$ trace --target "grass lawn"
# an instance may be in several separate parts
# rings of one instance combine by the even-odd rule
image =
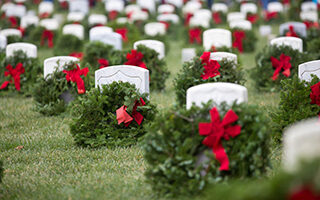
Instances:
[[[14,97],[0,97],[0,160],[4,160],[5,174],[3,182],[0,186],[0,199],[158,199],[145,180],[144,173],[146,166],[143,156],[143,150],[138,146],[127,148],[119,148],[111,150],[105,148],[95,149],[80,148],[74,145],[73,139],[69,131],[68,124],[71,118],[67,115],[56,117],[45,117],[32,110],[33,105],[32,98]],[[167,89],[163,92],[157,93],[151,92],[151,101],[155,102],[160,109],[166,108],[174,103],[175,96],[172,82],[178,71],[182,68],[181,59],[181,41],[170,41],[170,51],[167,57],[167,65],[172,74],[167,83]],[[260,104],[262,109],[272,109],[277,105],[279,98],[278,94],[266,93],[257,93],[253,87],[253,82],[249,79],[246,84],[249,91],[249,103]],[[254,61],[255,54],[244,54],[240,56],[244,69],[248,71],[255,66]],[[39,54],[41,61],[52,55],[52,51],[40,49]],[[273,150],[271,156],[274,163],[278,166],[280,155],[278,150]],[[259,38],[257,53],[267,42],[267,38]]]

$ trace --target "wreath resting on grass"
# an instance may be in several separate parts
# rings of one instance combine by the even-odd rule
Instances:
[[[37,58],[30,58],[21,50],[14,52],[13,56],[8,57],[3,59],[1,63],[0,73],[0,92],[6,90],[13,92],[17,91],[22,94],[30,95],[33,87],[38,77],[41,73],[42,69]]]
[[[275,138],[278,142],[282,140],[282,133],[285,127],[286,127],[297,122],[308,118],[315,117],[320,114],[320,79],[314,76],[311,82],[302,81],[295,77],[291,79],[285,80],[281,82],[282,89],[280,93],[280,101],[279,105],[277,109],[271,113]]]
[[[241,66],[233,61],[227,60],[229,59],[224,59],[218,62],[216,61],[209,61],[210,53],[206,52],[200,57],[195,57],[192,61],[184,63],[182,70],[178,74],[174,81],[174,86],[177,100],[178,104],[182,105],[186,105],[186,93],[187,89],[193,86],[205,83],[214,82],[228,82],[243,85],[245,81],[244,78],[244,74]],[[207,74],[207,76],[204,75]]]
[[[102,88],[93,88],[85,95],[79,98],[74,104],[72,110],[74,118],[70,126],[70,130],[77,145],[88,147],[97,147],[106,146],[109,148],[120,146],[124,147],[136,144],[146,132],[145,127],[150,122],[152,122],[156,111],[155,105],[151,104],[147,97],[147,94],[140,94],[134,85],[126,82],[114,82],[108,85],[103,85]]]
[[[236,28],[232,30],[233,37],[232,35],[233,40],[233,48],[236,48],[240,53],[245,52],[252,52],[255,50],[255,46],[257,41],[257,38],[253,30],[244,30]]]
[[[278,91],[280,87],[280,81],[289,77],[297,76],[298,65],[307,61],[314,60],[314,55],[306,53],[302,53],[287,46],[281,46],[279,47],[275,45],[267,45],[256,57],[256,67],[252,69],[251,74],[252,79],[255,81],[256,87],[259,91]]]
[[[62,71],[57,69],[54,73],[49,76],[45,78],[42,77],[38,79],[37,84],[34,86],[33,95],[35,103],[35,110],[39,112],[44,115],[48,115],[50,116],[54,115],[58,115],[66,111],[69,102],[73,100],[78,97],[78,93],[80,95],[84,94],[86,90],[90,89],[91,85],[89,84],[90,76],[87,76],[88,68],[80,69],[78,65],[74,62],[70,62],[64,66]],[[75,72],[71,74],[69,72]]]
[[[148,128],[144,147],[145,151],[145,158],[148,164],[146,172],[147,179],[155,190],[161,194],[170,196],[196,194],[203,189],[207,183],[218,183],[227,181],[234,178],[243,179],[252,177],[259,178],[264,175],[269,165],[268,152],[269,154],[269,130],[267,117],[255,106],[244,104],[232,104],[231,109],[223,103],[215,110],[211,101],[201,108],[194,106],[189,110],[179,107],[174,107],[169,110],[159,114],[154,121]],[[233,135],[230,138],[224,130],[223,139],[216,143],[211,140],[214,134],[209,127],[211,123],[221,123],[221,119],[226,125]],[[224,149],[225,155],[215,154],[216,146],[208,148],[213,142]],[[228,163],[214,159],[222,156],[224,158],[227,156]],[[216,119],[217,111],[220,116],[220,120]],[[205,155],[207,159],[200,159]]]

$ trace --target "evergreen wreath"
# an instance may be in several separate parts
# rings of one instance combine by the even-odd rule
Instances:
[[[281,61],[281,55],[288,56],[290,57],[290,61],[291,66],[290,70],[289,77],[291,77],[297,76],[298,65],[307,61],[314,60],[314,55],[306,53],[302,53],[297,50],[292,49],[291,47],[285,46],[267,45],[256,57],[256,67],[252,69],[251,74],[252,79],[255,81],[256,88],[260,91],[278,91],[280,86],[280,81],[289,78],[285,76],[289,74],[284,75],[282,70],[274,81],[272,78],[276,68],[272,65],[271,57]]]
[[[229,82],[238,84],[242,85],[245,83],[243,70],[239,63],[237,64],[227,59],[223,59],[223,60],[218,62],[221,67],[218,70],[221,74],[204,80],[201,76],[204,74],[205,69],[204,67],[205,65],[199,57],[195,57],[192,61],[184,63],[182,69],[174,80],[174,88],[176,96],[176,100],[178,104],[182,105],[186,105],[186,93],[187,89],[193,86],[205,83],[214,82]]]
[[[0,182],[1,184],[4,174],[3,162],[0,160]]]
[[[47,40],[48,39],[44,39],[44,41],[43,45],[41,45],[41,41],[43,33],[45,30],[45,28],[41,26],[37,26],[32,30],[30,32],[30,36],[28,38],[29,42],[34,44],[39,47],[43,47],[47,48],[48,47]],[[53,34],[53,46],[55,46],[58,36],[59,38],[58,31],[51,31]]]
[[[147,94],[140,94],[134,85],[126,82],[114,82],[108,85],[103,85],[102,88],[94,88],[89,91],[88,94],[81,97],[75,102],[72,110],[74,118],[70,125],[70,131],[74,138],[76,144],[81,146],[90,147],[97,147],[106,146],[109,148],[120,146],[124,147],[136,144],[140,139],[146,133],[145,128],[146,125],[153,120],[156,110],[155,106],[148,101]],[[144,118],[140,126],[134,119],[128,127],[123,123],[118,124],[116,111],[124,105],[127,106],[127,110],[128,114],[133,116],[134,109],[133,107],[141,97],[146,104],[143,106],[138,106],[136,111],[140,113]]]
[[[308,118],[315,117],[320,113],[320,106],[315,103],[312,104],[312,99],[309,97],[312,91],[310,87],[320,82],[320,80],[318,77],[314,76],[311,82],[301,81],[296,76],[291,79],[283,80],[281,83],[280,102],[278,108],[271,113],[271,117],[273,122],[273,127],[276,141],[282,141],[282,133],[285,127],[286,127],[297,122]],[[320,100],[320,94],[319,92],[318,97]],[[318,91],[320,92],[320,86]]]
[[[68,100],[76,99],[78,95],[77,88],[77,84],[73,82],[66,81],[66,74],[62,71],[65,70],[69,71],[77,68],[77,63],[71,62],[65,65],[62,70],[56,69],[56,71],[46,78],[39,77],[37,83],[34,87],[33,94],[35,105],[35,110],[44,115],[52,116],[54,115],[58,115],[66,111],[69,102],[66,102],[63,98],[64,95],[70,95]],[[91,88],[90,81],[90,76],[81,77],[84,81],[85,89],[88,90]]]
[[[81,52],[83,48],[83,40],[82,40],[75,36],[70,34],[62,34],[57,40],[57,42],[55,46],[54,47],[54,53],[57,57],[59,55],[63,56],[68,55],[74,52]]]
[[[303,1],[304,0],[293,0],[295,1],[290,1],[290,6],[288,12],[288,16],[290,20],[296,21],[300,20],[300,16],[299,14],[301,11],[301,5]]]
[[[8,90],[12,92],[16,92],[16,91],[27,96],[31,95],[32,89],[35,83],[36,83],[37,77],[41,74],[42,70],[41,66],[38,59],[36,58],[30,58],[21,50],[14,52],[13,56],[11,56],[2,60],[0,70],[0,85],[7,81],[11,82],[2,90]],[[17,67],[19,67],[19,63],[21,63],[23,68],[23,73],[22,70],[19,74],[20,80],[14,80],[14,79],[11,73],[7,76],[4,75],[7,73],[11,71],[7,69],[7,68],[10,64],[12,68],[17,70]],[[20,88],[21,86],[20,92],[17,88],[15,85],[16,81],[20,82]],[[1,94],[1,89],[0,92]]]
[[[23,41],[21,37],[16,35],[10,35],[8,36],[7,37],[7,44],[17,43],[18,42],[22,42]]]
[[[133,46],[134,42],[140,40],[141,36],[141,34],[139,30],[135,25],[128,23],[116,23],[116,21],[111,21],[113,22],[108,23],[108,26],[112,28],[113,28],[114,32],[118,33],[122,35],[123,41],[124,46],[130,48]]]
[[[255,48],[257,42],[257,38],[253,30],[245,30],[237,28],[233,28],[235,29],[232,29],[233,37],[232,35],[233,41],[233,48],[235,48],[239,50],[240,52],[252,52],[256,49]],[[244,33],[243,34],[243,35],[240,34]],[[238,37],[240,38],[237,38]],[[242,48],[242,51],[241,50]]]
[[[228,141],[222,139],[222,145],[230,161],[228,171],[220,171],[220,164],[214,157],[212,150],[203,144],[204,136],[199,135],[198,124],[210,121],[209,110],[214,106],[210,101],[201,108],[193,106],[188,110],[182,107],[176,106],[167,111],[159,114],[154,121],[148,128],[148,133],[146,136],[144,148],[145,152],[145,158],[148,164],[146,172],[147,180],[159,194],[170,196],[196,194],[203,189],[207,183],[220,183],[236,178],[241,179],[252,178],[259,178],[264,175],[269,165],[268,152],[269,154],[269,137],[270,137],[267,117],[256,106],[245,104],[233,104],[231,108],[239,118],[235,123],[241,126],[241,133]],[[220,118],[224,117],[230,107],[224,103],[219,106],[218,111],[221,117]],[[205,155],[210,159],[206,162],[199,162],[199,155]]]

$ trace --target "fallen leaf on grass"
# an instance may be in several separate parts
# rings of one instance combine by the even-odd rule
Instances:
[[[21,145],[19,146],[18,146],[14,149],[19,150],[20,150],[24,148],[25,147]]]

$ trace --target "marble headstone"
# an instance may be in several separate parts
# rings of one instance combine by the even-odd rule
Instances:
[[[165,56],[165,46],[163,42],[155,40],[142,40],[135,42],[133,46],[134,46],[134,50],[135,48],[136,50],[139,45],[143,45],[158,52],[159,55],[158,56],[159,59],[163,59]]]
[[[300,80],[304,80],[310,82],[312,79],[311,74],[315,75],[320,78],[320,60],[315,60],[313,61],[312,61],[300,64],[298,68],[298,75]]]
[[[6,57],[14,56],[13,55],[15,51],[17,51],[22,50],[25,54],[26,52],[27,57],[33,58],[37,58],[37,46],[33,44],[29,43],[26,43],[20,42],[18,43],[14,43],[7,45],[6,50]]]

